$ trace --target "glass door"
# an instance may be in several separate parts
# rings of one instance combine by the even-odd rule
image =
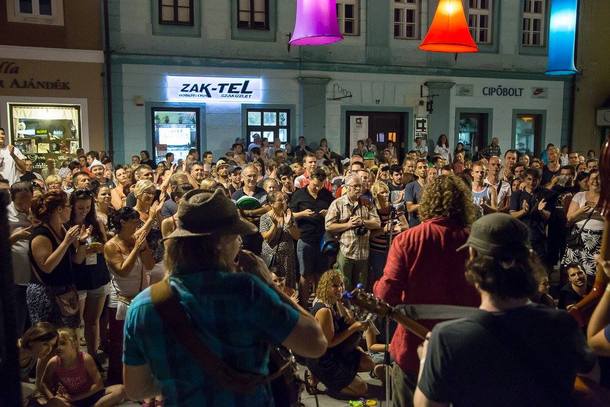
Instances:
[[[477,157],[479,151],[483,150],[487,146],[488,132],[488,115],[485,113],[460,113],[459,122],[457,143],[463,143],[467,158]]]
[[[173,153],[176,162],[181,159],[186,159],[189,150],[193,148],[200,150],[199,141],[200,137],[199,132],[199,126],[200,120],[198,108],[189,109],[187,108],[152,108],[153,132],[153,161],[158,162],[164,160],[167,153]]]
[[[541,150],[542,132],[542,115],[538,114],[518,114],[514,117],[515,139],[515,149],[521,154],[525,154],[538,156]]]

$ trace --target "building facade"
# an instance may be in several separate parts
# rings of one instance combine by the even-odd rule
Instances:
[[[58,169],[62,162],[75,159],[77,148],[105,150],[105,134],[102,37],[100,5],[95,2],[76,2],[64,0],[6,0],[0,8],[0,126],[6,129],[10,142],[16,146],[33,161],[35,170],[40,171],[46,170],[49,165]]]
[[[570,79],[545,77],[549,10],[549,0],[471,0],[463,2],[471,30],[479,45],[480,53],[456,55],[429,53],[417,50],[437,7],[437,0],[337,0],[338,18],[345,40],[325,47],[288,47],[295,16],[295,0],[284,1],[274,0],[109,0],[112,74],[112,112],[115,155],[118,161],[147,148],[159,161],[167,150],[182,155],[190,146],[223,155],[237,138],[250,139],[254,134],[295,144],[301,135],[313,146],[325,137],[333,150],[343,154],[351,151],[357,140],[370,137],[381,145],[394,140],[405,152],[413,146],[415,136],[426,137],[431,149],[440,134],[447,134],[452,149],[460,141],[472,152],[484,148],[493,137],[498,137],[503,151],[513,147],[525,152],[538,153],[549,143],[566,144],[569,138],[573,87]]]

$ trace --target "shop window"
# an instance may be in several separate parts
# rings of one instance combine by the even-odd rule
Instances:
[[[545,47],[545,25],[547,10],[546,0],[523,0],[522,20],[521,41],[521,46],[532,47]]]
[[[492,6],[493,4],[493,0],[469,0],[468,15],[468,20],[470,32],[476,43],[483,44],[488,44],[492,43],[492,38],[493,26],[492,28],[493,12]]]
[[[246,29],[269,30],[269,4],[268,0],[238,0],[238,28],[242,29]]]
[[[170,152],[174,154],[176,162],[181,159],[186,159],[189,150],[193,148],[199,150],[199,130],[200,110],[197,108],[190,109],[186,108],[153,108],[152,113],[153,127],[152,125],[153,137],[153,161],[158,162],[164,160],[166,154]]]
[[[419,39],[419,30],[420,0],[394,0],[394,6],[393,10],[394,14],[394,38],[399,39]]]
[[[458,135],[456,143],[462,143],[466,152],[467,158],[476,158],[478,152],[482,151],[488,144],[489,114],[476,112],[460,112],[459,117],[458,130],[457,135]]]
[[[172,25],[180,25],[193,26],[194,22],[193,13],[194,15],[194,7],[193,0],[159,0],[159,24]]]
[[[27,23],[31,24],[64,25],[63,10],[63,0],[7,0],[7,20],[10,22]]]
[[[24,104],[9,104],[10,125],[12,138],[11,142],[33,162],[35,171],[45,175],[51,172],[51,165],[57,170],[61,167],[62,162],[77,159],[76,151],[81,147],[81,129],[80,106],[76,105],[46,105]]]
[[[516,114],[514,117],[513,129],[514,127],[514,148],[521,154],[527,154],[531,156],[533,154],[537,156],[541,152],[543,120],[543,115],[539,114],[532,114],[525,113],[521,114]]]
[[[251,143],[256,135],[258,135],[268,140],[269,144],[273,144],[278,137],[283,148],[290,142],[290,111],[287,109],[247,109],[247,146]]]
[[[356,36],[360,35],[360,0],[337,0],[337,17],[340,30],[343,35],[349,35]]]

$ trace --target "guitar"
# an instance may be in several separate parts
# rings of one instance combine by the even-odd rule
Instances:
[[[412,319],[406,316],[395,308],[371,294],[366,292],[360,288],[356,288],[344,297],[344,301],[348,302],[352,305],[383,317],[390,317],[420,338],[425,340],[429,330],[424,326]],[[610,393],[604,388],[587,377],[577,375],[574,384],[573,397],[577,407],[601,407],[609,405]]]
[[[604,219],[604,226],[600,251],[600,259],[605,260],[610,260],[610,140],[607,140],[603,148],[600,156],[599,167],[600,185],[601,187],[599,200],[596,208],[599,208]],[[609,281],[608,277],[598,264],[593,289],[579,302],[572,307],[568,312],[574,317],[581,327],[586,326],[596,306],[600,300]]]
[[[360,288],[356,288],[345,296],[345,300],[352,305],[382,317],[389,317],[402,325],[411,332],[420,338],[425,340],[429,330],[427,328],[416,321],[408,317],[382,300],[367,292]]]

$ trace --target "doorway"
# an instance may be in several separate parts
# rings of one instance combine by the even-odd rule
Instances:
[[[356,147],[359,140],[366,140],[367,136],[371,138],[377,147],[378,155],[388,146],[388,142],[392,142],[395,147],[399,160],[402,160],[404,154],[405,140],[405,130],[408,123],[408,114],[400,112],[378,112],[356,111],[346,111],[346,141],[345,150],[346,156],[350,156]]]
[[[542,151],[547,146],[543,145],[544,123],[544,114],[536,113],[518,112],[520,113],[514,113],[513,120],[514,148],[521,154],[533,155],[539,157]]]
[[[457,143],[462,143],[466,152],[467,158],[472,159],[477,157],[479,152],[486,148],[490,141],[489,130],[491,128],[490,119],[491,113],[483,112],[457,111],[457,121],[456,142],[453,148],[457,147]]]

